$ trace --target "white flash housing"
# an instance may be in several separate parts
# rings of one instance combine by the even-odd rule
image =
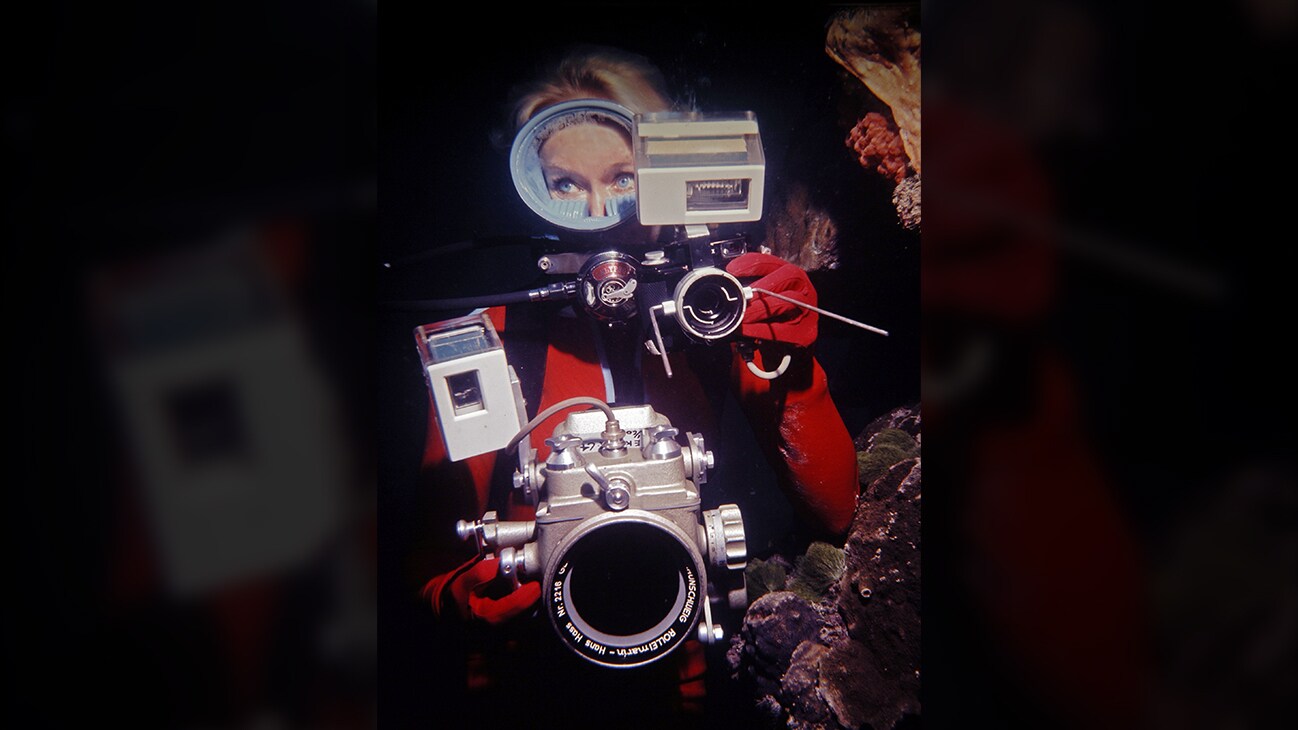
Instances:
[[[636,168],[639,221],[645,225],[684,225],[756,221],[761,218],[764,186],[764,157],[756,116],[751,112],[710,114],[694,112],[662,112],[635,115],[632,137],[634,162]]]
[[[439,425],[449,457],[453,461],[504,448],[526,422],[521,386],[513,369],[507,362],[505,351],[492,322],[485,311],[477,314],[415,327],[415,339]]]

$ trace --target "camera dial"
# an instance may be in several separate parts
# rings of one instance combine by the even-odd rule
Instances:
[[[636,260],[629,255],[615,251],[608,251],[589,257],[578,274],[578,294],[586,311],[600,321],[611,322],[625,322],[637,314],[638,269]]]

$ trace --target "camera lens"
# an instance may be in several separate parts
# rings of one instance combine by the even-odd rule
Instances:
[[[724,312],[720,309],[725,304],[724,292],[714,284],[696,286],[689,294],[686,300],[688,305],[703,317],[712,322]]]
[[[548,604],[551,618],[560,636],[583,657],[608,666],[637,666],[664,656],[686,639],[706,596],[699,560],[677,534],[650,520],[633,518],[607,521],[582,533],[556,563]]]
[[[746,306],[743,289],[737,279],[719,269],[696,269],[685,276],[678,285],[675,294],[677,319],[682,328],[697,339],[714,340],[730,335],[740,326]]]
[[[655,527],[633,523],[607,527],[584,538],[569,554],[573,566],[569,580],[571,607],[595,631],[610,636],[630,636],[651,630],[673,611],[684,589],[680,566],[679,546],[672,550],[674,541]]]

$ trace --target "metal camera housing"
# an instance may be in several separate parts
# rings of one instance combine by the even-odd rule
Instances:
[[[502,573],[516,580],[539,580],[542,587],[541,605],[561,642],[580,657],[601,666],[620,668],[642,666],[667,656],[693,635],[709,643],[722,639],[723,631],[712,619],[712,603],[742,610],[747,601],[743,573],[747,558],[742,516],[734,504],[703,511],[700,491],[715,460],[698,434],[680,434],[664,416],[647,405],[614,408],[615,422],[599,410],[571,413],[547,441],[552,450],[547,459],[523,458],[514,483],[537,507],[534,522],[499,522],[491,512],[475,523],[461,523],[461,537],[476,536],[482,549],[493,551],[500,559]]]
[[[611,327],[639,326],[645,331],[647,348],[656,355],[675,350],[689,343],[711,344],[725,341],[739,331],[752,291],[724,269],[729,262],[749,251],[746,235],[715,238],[704,231],[696,236],[688,236],[646,251],[630,252],[611,248],[595,252],[555,251],[544,254],[538,261],[538,269],[553,277],[576,276],[571,285],[582,311],[599,322]]]

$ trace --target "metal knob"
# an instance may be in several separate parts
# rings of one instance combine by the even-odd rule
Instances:
[[[458,538],[462,540],[466,540],[475,536],[481,523],[477,521],[458,520],[455,527]]]
[[[668,263],[665,251],[661,250],[646,251],[640,264],[647,266],[656,266]]]
[[[701,486],[707,482],[707,471],[715,467],[715,458],[712,452],[706,449],[702,435],[693,433],[687,433],[688,451],[684,452],[688,455],[686,462],[689,475],[696,485]]]
[[[742,515],[737,505],[727,504],[704,513],[704,522],[710,559],[713,565],[731,570],[742,570],[747,564],[746,538]]]
[[[682,450],[679,444],[675,439],[679,432],[678,428],[670,427],[664,427],[651,432],[649,442],[643,447],[643,455],[646,460],[668,460],[681,455]]]
[[[553,471],[565,470],[585,465],[580,453],[580,448],[583,442],[581,438],[570,434],[567,434],[546,439],[545,443],[551,448],[551,453],[546,461],[546,468]]]

